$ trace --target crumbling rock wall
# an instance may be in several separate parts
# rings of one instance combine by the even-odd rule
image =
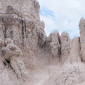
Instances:
[[[2,52],[4,59],[4,61],[3,61],[6,66],[7,64],[10,65],[15,72],[19,78],[24,78],[29,75],[28,74],[28,73],[24,64],[20,56],[23,56],[22,52],[20,48],[14,44],[12,40],[8,38],[6,38],[5,43],[4,41],[5,47],[2,47]]]
[[[81,85],[85,83],[85,59],[85,55],[84,51],[85,47],[85,30],[85,20],[82,18],[80,21],[79,28],[80,26],[80,37],[74,38],[72,41],[70,38],[67,32],[64,32],[60,35],[58,31],[56,31],[52,33],[47,37],[44,31],[44,29],[45,25],[43,21],[40,20],[39,13],[39,7],[40,9],[39,3],[35,0],[1,0],[0,3],[0,49],[0,85],[46,85]]]
[[[59,68],[58,71],[57,71],[52,74],[53,75],[49,77],[49,79],[42,85],[76,85],[77,84],[82,85],[82,82],[85,82],[85,78],[83,77],[85,77],[84,72],[85,74],[85,68],[84,70],[85,65],[84,64],[81,60],[80,55],[80,41],[79,37],[77,37],[73,39],[71,43],[72,47],[71,45],[71,51],[69,55],[67,60],[65,61],[64,65],[60,66],[60,70]]]

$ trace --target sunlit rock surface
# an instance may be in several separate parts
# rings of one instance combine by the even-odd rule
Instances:
[[[39,11],[40,7],[39,3],[35,0],[1,0],[0,3],[0,85],[85,85],[85,51],[85,22],[84,18],[81,18],[79,25],[80,29],[80,36],[75,38],[72,41],[70,38],[67,32],[64,32],[60,35],[58,31],[56,31],[52,33],[47,37],[44,31],[44,29],[45,25],[43,21],[40,20]]]

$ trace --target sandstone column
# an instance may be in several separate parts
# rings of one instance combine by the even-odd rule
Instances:
[[[80,28],[80,33],[81,45],[81,55],[82,61],[85,61],[85,22],[84,18],[81,18],[79,26]]]
[[[63,32],[61,35],[60,42],[61,40],[61,61],[63,64],[66,60],[67,58],[68,60],[68,56],[70,52],[70,43],[71,41],[67,32]]]
[[[80,61],[80,41],[79,37],[77,37],[73,39],[71,43],[71,48],[70,55],[68,61],[72,62],[76,62]]]
[[[56,31],[50,34],[51,44],[50,42],[51,53],[51,63],[54,64],[58,63],[59,62],[60,54],[60,48],[59,39],[59,35],[58,31]]]

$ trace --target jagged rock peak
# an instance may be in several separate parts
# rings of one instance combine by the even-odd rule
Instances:
[[[81,61],[80,52],[80,37],[74,37],[76,38],[72,39],[71,44],[71,49],[69,59],[70,62],[76,62]]]
[[[51,43],[50,44],[51,51],[52,61],[54,63],[58,63],[59,62],[60,54],[60,38],[59,33],[60,32],[56,31],[50,34]]]
[[[83,24],[81,25],[85,24],[85,19],[82,17],[80,20],[80,25]]]
[[[39,12],[40,6],[38,2],[36,1],[38,0],[6,0],[8,1],[3,0],[1,1],[0,2],[0,6],[1,4],[0,8],[0,12],[1,14],[5,13],[6,7],[8,6],[12,7],[11,6],[16,10],[14,11],[18,12],[18,10],[21,17],[33,19],[33,18],[37,20],[41,19],[39,17]],[[9,9],[14,10],[12,8]],[[4,6],[4,7],[3,8],[3,6]]]
[[[66,61],[67,58],[68,60],[68,56],[70,52],[71,41],[69,36],[67,32],[63,32],[61,35],[60,39],[61,45],[60,43],[61,52],[61,56],[62,62],[61,60],[62,63]]]
[[[60,37],[58,30],[52,33],[47,37],[44,31],[44,26],[45,28],[44,22],[40,20],[39,12],[40,6],[37,0],[0,0],[0,85],[72,85],[76,84],[77,85],[83,82],[85,83],[85,37],[85,21],[83,17],[80,21],[80,37],[75,38],[72,40],[71,41],[67,32],[63,32]]]
[[[79,26],[80,28],[80,34],[81,46],[81,55],[82,61],[84,61],[85,63],[85,51],[84,53],[85,47],[85,19],[83,18],[81,18]]]

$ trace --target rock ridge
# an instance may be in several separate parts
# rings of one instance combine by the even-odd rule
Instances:
[[[46,85],[84,85],[85,83],[85,51],[84,53],[85,47],[85,19],[83,18],[82,17],[79,24],[80,32],[80,36],[75,38],[71,40],[68,33],[67,32],[63,32],[62,31],[61,36],[58,31],[56,31],[52,33],[47,37],[44,30],[45,26],[44,22],[40,20],[39,12],[40,6],[37,0],[1,0],[0,3],[0,49],[0,85]]]

